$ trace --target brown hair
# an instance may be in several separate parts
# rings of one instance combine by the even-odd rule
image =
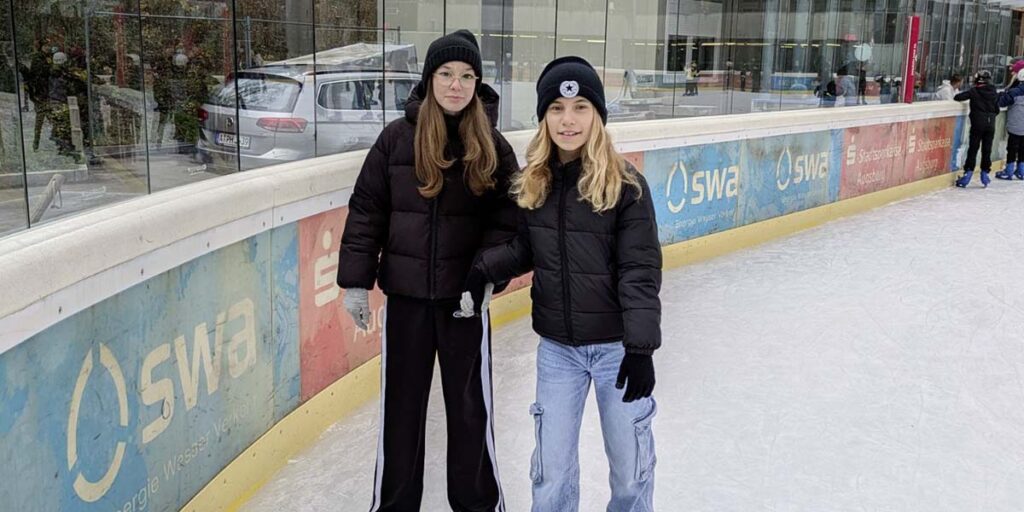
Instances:
[[[434,98],[432,82],[428,79],[416,123],[414,143],[416,177],[422,185],[417,189],[423,198],[433,198],[441,192],[444,183],[443,172],[456,162],[445,158],[445,149],[448,143],[448,135],[444,119],[444,111]],[[492,135],[492,128],[480,98],[476,94],[463,111],[458,133],[466,152],[463,158],[465,180],[474,195],[479,196],[495,186],[494,174],[498,159]]]

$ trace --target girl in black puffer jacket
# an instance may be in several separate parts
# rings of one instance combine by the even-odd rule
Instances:
[[[661,344],[660,315],[661,253],[651,195],[645,180],[615,151],[604,127],[606,116],[603,87],[591,65],[579,57],[563,57],[547,65],[537,86],[539,129],[528,150],[528,165],[515,179],[511,190],[522,210],[518,236],[507,244],[484,252],[467,280],[467,288],[478,289],[481,282],[500,282],[533,269],[532,302],[533,327],[542,337],[538,351],[537,402],[530,408],[536,423],[536,447],[531,464],[534,512],[576,511],[579,499],[578,439],[583,408],[590,384],[594,384],[611,471],[611,512],[653,511],[654,444],[650,426],[655,413],[653,353]]]
[[[440,364],[449,442],[447,463],[450,503],[455,511],[503,510],[494,451],[491,400],[489,327],[486,314],[482,321],[453,319],[470,265],[482,248],[503,243],[515,234],[516,205],[508,198],[509,179],[519,167],[511,147],[495,128],[499,98],[492,88],[480,82],[481,59],[475,36],[463,29],[430,44],[422,79],[406,103],[406,116],[387,125],[369,152],[354,187],[342,241],[337,282],[345,291],[344,303],[358,326],[365,329],[369,316],[368,291],[376,282],[387,296],[382,337],[381,420],[372,511],[419,511],[421,501],[426,411],[435,355]]]

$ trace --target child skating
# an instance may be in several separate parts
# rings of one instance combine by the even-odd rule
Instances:
[[[992,77],[990,72],[985,69],[975,74],[973,87],[954,96],[954,100],[960,102],[969,101],[970,119],[969,145],[968,152],[963,169],[964,173],[956,182],[956,187],[965,188],[969,184],[973,176],[976,164],[977,153],[980,146],[981,154],[981,180],[983,187],[987,187],[991,180],[989,175],[991,170],[991,153],[995,130],[996,117],[999,112],[997,89],[991,84]]]
[[[1000,107],[1008,107],[1006,127],[1007,131],[1006,164],[1004,170],[996,174],[997,179],[1008,180],[1016,179],[1024,180],[1024,143],[1024,69],[1021,69],[1014,77],[1004,93],[1000,95],[998,103]]]

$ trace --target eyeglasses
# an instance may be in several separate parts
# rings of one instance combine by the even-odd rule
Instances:
[[[456,79],[456,75],[447,71],[440,71],[433,74],[439,80],[440,84],[446,87],[451,86]],[[465,88],[475,85],[475,83],[479,78],[471,73],[466,73],[461,75],[457,78],[461,86]]]

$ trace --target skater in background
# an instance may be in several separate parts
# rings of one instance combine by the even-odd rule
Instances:
[[[454,511],[504,511],[494,449],[489,326],[487,314],[469,320],[453,318],[469,269],[482,248],[503,243],[514,235],[517,210],[507,193],[510,177],[519,168],[512,148],[495,127],[499,110],[498,93],[481,81],[482,65],[477,39],[469,31],[461,30],[433,41],[427,53],[422,78],[405,103],[405,116],[388,124],[369,151],[354,187],[342,240],[337,282],[345,291],[344,304],[359,328],[366,329],[370,316],[368,292],[377,283],[387,296],[381,340],[381,418],[371,512],[418,511],[421,505],[427,407],[435,359],[439,362],[449,443],[447,453],[448,499]]]
[[[999,112],[998,99],[999,95],[995,87],[991,84],[992,76],[988,70],[981,70],[974,75],[974,87],[954,95],[954,100],[960,102],[969,101],[970,119],[969,145],[964,168],[964,173],[956,182],[956,187],[965,188],[970,182],[974,173],[978,150],[981,149],[981,183],[986,188],[990,182],[992,144],[994,139],[996,118]]]
[[[951,78],[943,80],[935,94],[935,100],[943,100],[952,101],[959,92],[959,89],[962,83],[962,79],[958,74],[954,74],[949,77]]]
[[[1006,165],[1003,171],[996,173],[996,178],[1004,180],[1011,180],[1015,177],[1024,181],[1024,139],[1024,67],[1012,78],[1006,91],[1000,94],[998,103],[1000,107],[1008,107],[1006,127],[1007,132]]]
[[[527,166],[514,180],[512,192],[522,210],[518,235],[509,243],[484,252],[467,279],[467,289],[480,289],[480,283],[498,283],[533,270],[533,327],[541,337],[537,354],[537,401],[530,407],[535,423],[536,445],[530,468],[534,512],[577,512],[580,498],[578,444],[584,405],[592,382],[595,389],[606,453],[609,459],[611,496],[607,512],[653,511],[655,455],[652,422],[657,410],[652,393],[656,381],[652,355],[661,343],[659,292],[662,260],[652,196],[644,178],[616,152],[605,126],[607,115],[603,87],[593,67],[580,57],[562,57],[548,64],[537,83],[537,117],[542,121],[527,151]]]

